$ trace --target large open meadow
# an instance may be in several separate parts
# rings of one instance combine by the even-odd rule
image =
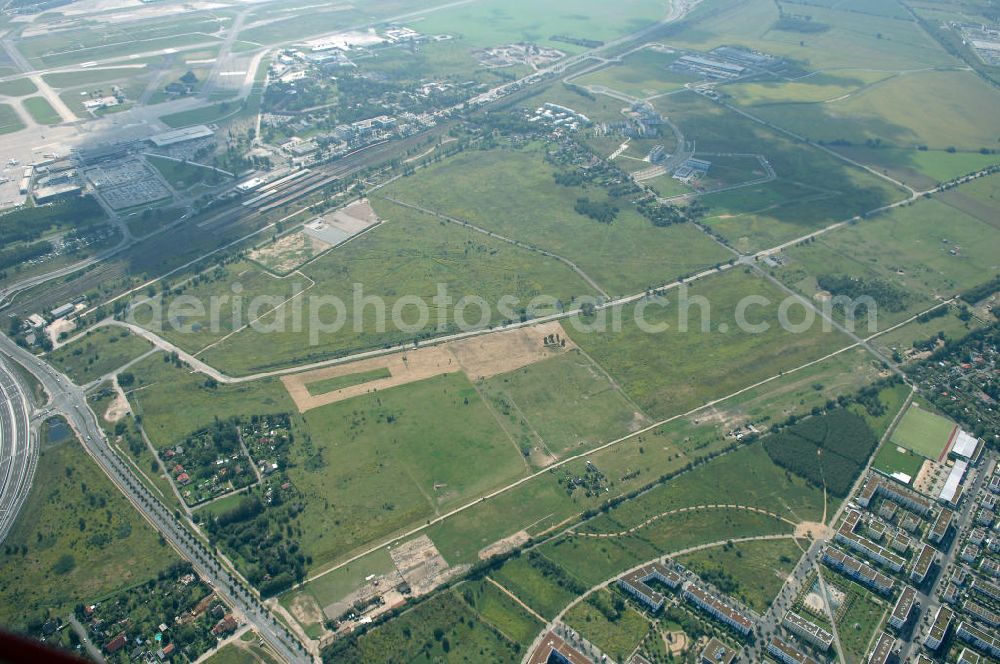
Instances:
[[[835,331],[823,331],[818,320],[805,331],[796,333],[783,330],[777,318],[780,303],[786,296],[762,278],[740,269],[733,269],[694,283],[687,291],[687,305],[677,291],[670,291],[668,305],[647,302],[623,309],[621,330],[604,332],[586,331],[587,319],[574,319],[567,329],[579,345],[620,384],[625,393],[653,417],[664,417],[680,413],[815,359],[847,345],[847,338]],[[644,331],[636,321],[636,306],[652,331]],[[758,327],[739,326],[737,316],[746,313],[745,322]],[[795,305],[799,316],[789,319],[802,322],[802,306]],[[607,312],[599,312],[595,323]],[[683,316],[689,317],[685,330]]]
[[[183,292],[206,304],[203,313],[191,316],[164,316],[165,336],[186,350],[203,353],[200,358],[227,373],[242,374],[315,361],[455,331],[454,304],[466,295],[484,298],[491,308],[483,326],[520,318],[522,308],[538,295],[569,304],[577,297],[597,294],[573,269],[551,257],[451,224],[440,222],[426,214],[379,200],[375,208],[386,223],[323,256],[284,278],[274,277],[259,266],[235,264],[211,272]],[[419,311],[410,301],[416,296],[429,308],[429,321],[416,332],[404,328],[419,322]],[[210,301],[212,295],[223,297],[219,327],[207,325],[211,317]],[[496,304],[504,295],[516,298],[512,316],[506,317]],[[343,303],[344,324],[335,330],[336,306],[325,302],[332,297]],[[452,300],[451,308],[439,310],[434,300],[441,287]],[[481,310],[473,304],[463,318],[473,325],[480,319]],[[234,294],[240,295],[242,318],[233,326]],[[398,304],[404,326],[392,325],[392,312]],[[551,303],[537,310],[535,315],[553,311]],[[256,296],[274,296],[259,300],[257,308],[250,308]],[[387,324],[380,325],[380,310]],[[294,302],[284,301],[297,292]],[[314,316],[322,325],[311,324]],[[442,328],[439,316],[446,314]]]
[[[878,306],[877,329],[884,329],[986,281],[1000,269],[1000,233],[997,229],[934,198],[896,209],[889,213],[838,229],[784,252],[787,262],[772,270],[775,275],[807,296],[815,297],[829,279],[851,279],[850,285],[844,286],[835,281],[839,289],[834,294],[855,297],[866,295],[872,296]]]
[[[155,578],[156,573],[178,560],[175,554],[134,509],[85,452],[74,436],[41,450],[33,485],[22,511],[5,541],[0,564],[0,619],[7,628],[25,629],[32,624],[36,630],[48,617],[65,615],[78,603],[93,603],[117,591]]]
[[[662,228],[656,227],[628,205],[627,201],[615,202],[621,209],[617,219],[611,224],[602,224],[575,211],[575,202],[583,196],[607,198],[599,187],[564,186],[554,183],[555,168],[547,163],[541,148],[532,147],[521,150],[501,149],[486,151],[469,151],[398,181],[384,190],[384,195],[471,223],[502,235],[559,255],[573,262],[611,295],[634,293],[728,259],[729,255],[689,223]]]
[[[693,93],[686,93],[656,99],[655,106],[682,130],[686,140],[696,142],[698,153],[711,162],[714,154],[744,153],[762,155],[774,169],[777,179],[766,183],[703,196],[698,201],[708,208],[705,222],[742,252],[764,249],[903,198],[904,192],[886,181],[803,142],[799,142]]]
[[[739,45],[784,58],[810,70],[867,69],[876,68],[892,71],[915,68],[958,64],[895,3],[887,0],[873,0],[857,11],[857,7],[843,5],[833,8],[816,3],[806,5],[766,0],[717,0],[705,4],[686,26],[668,32],[672,44],[706,50],[722,45]],[[800,22],[778,23],[782,12],[810,18],[800,20],[811,24],[803,31]]]

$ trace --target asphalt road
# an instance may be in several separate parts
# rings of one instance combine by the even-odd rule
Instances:
[[[24,387],[20,383],[12,367],[8,365],[5,358],[0,357],[0,542],[4,541],[28,494],[34,474],[37,458],[37,442],[31,434],[29,422],[29,399]]]
[[[48,405],[52,412],[63,415],[79,437],[86,450],[112,481],[155,528],[184,558],[190,561],[200,576],[208,583],[245,618],[286,662],[308,662],[310,658],[299,643],[232,573],[224,569],[208,548],[185,528],[175,517],[132,473],[128,465],[111,450],[95,415],[87,403],[84,391],[43,361],[19,347],[6,336],[0,333],[0,360],[7,363],[13,360],[22,365],[40,381],[50,398]]]

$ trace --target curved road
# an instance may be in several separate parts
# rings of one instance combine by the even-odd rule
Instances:
[[[38,454],[37,443],[31,433],[29,422],[29,402],[27,393],[19,382],[13,369],[4,359],[0,357],[0,542],[4,541],[28,494],[34,474]]]

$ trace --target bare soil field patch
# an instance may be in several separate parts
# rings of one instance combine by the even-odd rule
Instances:
[[[332,246],[328,243],[303,231],[298,231],[279,238],[273,242],[253,250],[249,253],[249,258],[275,273],[284,274],[290,272],[318,255]]]
[[[282,377],[282,381],[300,412],[341,401],[373,391],[382,390],[462,370],[473,381],[512,371],[574,348],[558,321],[540,325],[503,331],[388,355]],[[362,373],[383,368],[389,370],[391,377],[374,380],[313,396],[308,389],[309,384],[332,378]],[[566,345],[545,345],[545,338],[555,334],[566,341]]]
[[[530,538],[529,534],[525,530],[521,530],[508,537],[499,540],[485,547],[479,551],[478,556],[480,560],[487,560],[494,556],[504,554],[526,543]]]

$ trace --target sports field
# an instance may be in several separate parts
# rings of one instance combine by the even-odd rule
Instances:
[[[893,444],[906,448],[932,460],[937,460],[948,445],[956,425],[951,421],[928,410],[915,402],[910,407],[899,423],[891,438]]]

